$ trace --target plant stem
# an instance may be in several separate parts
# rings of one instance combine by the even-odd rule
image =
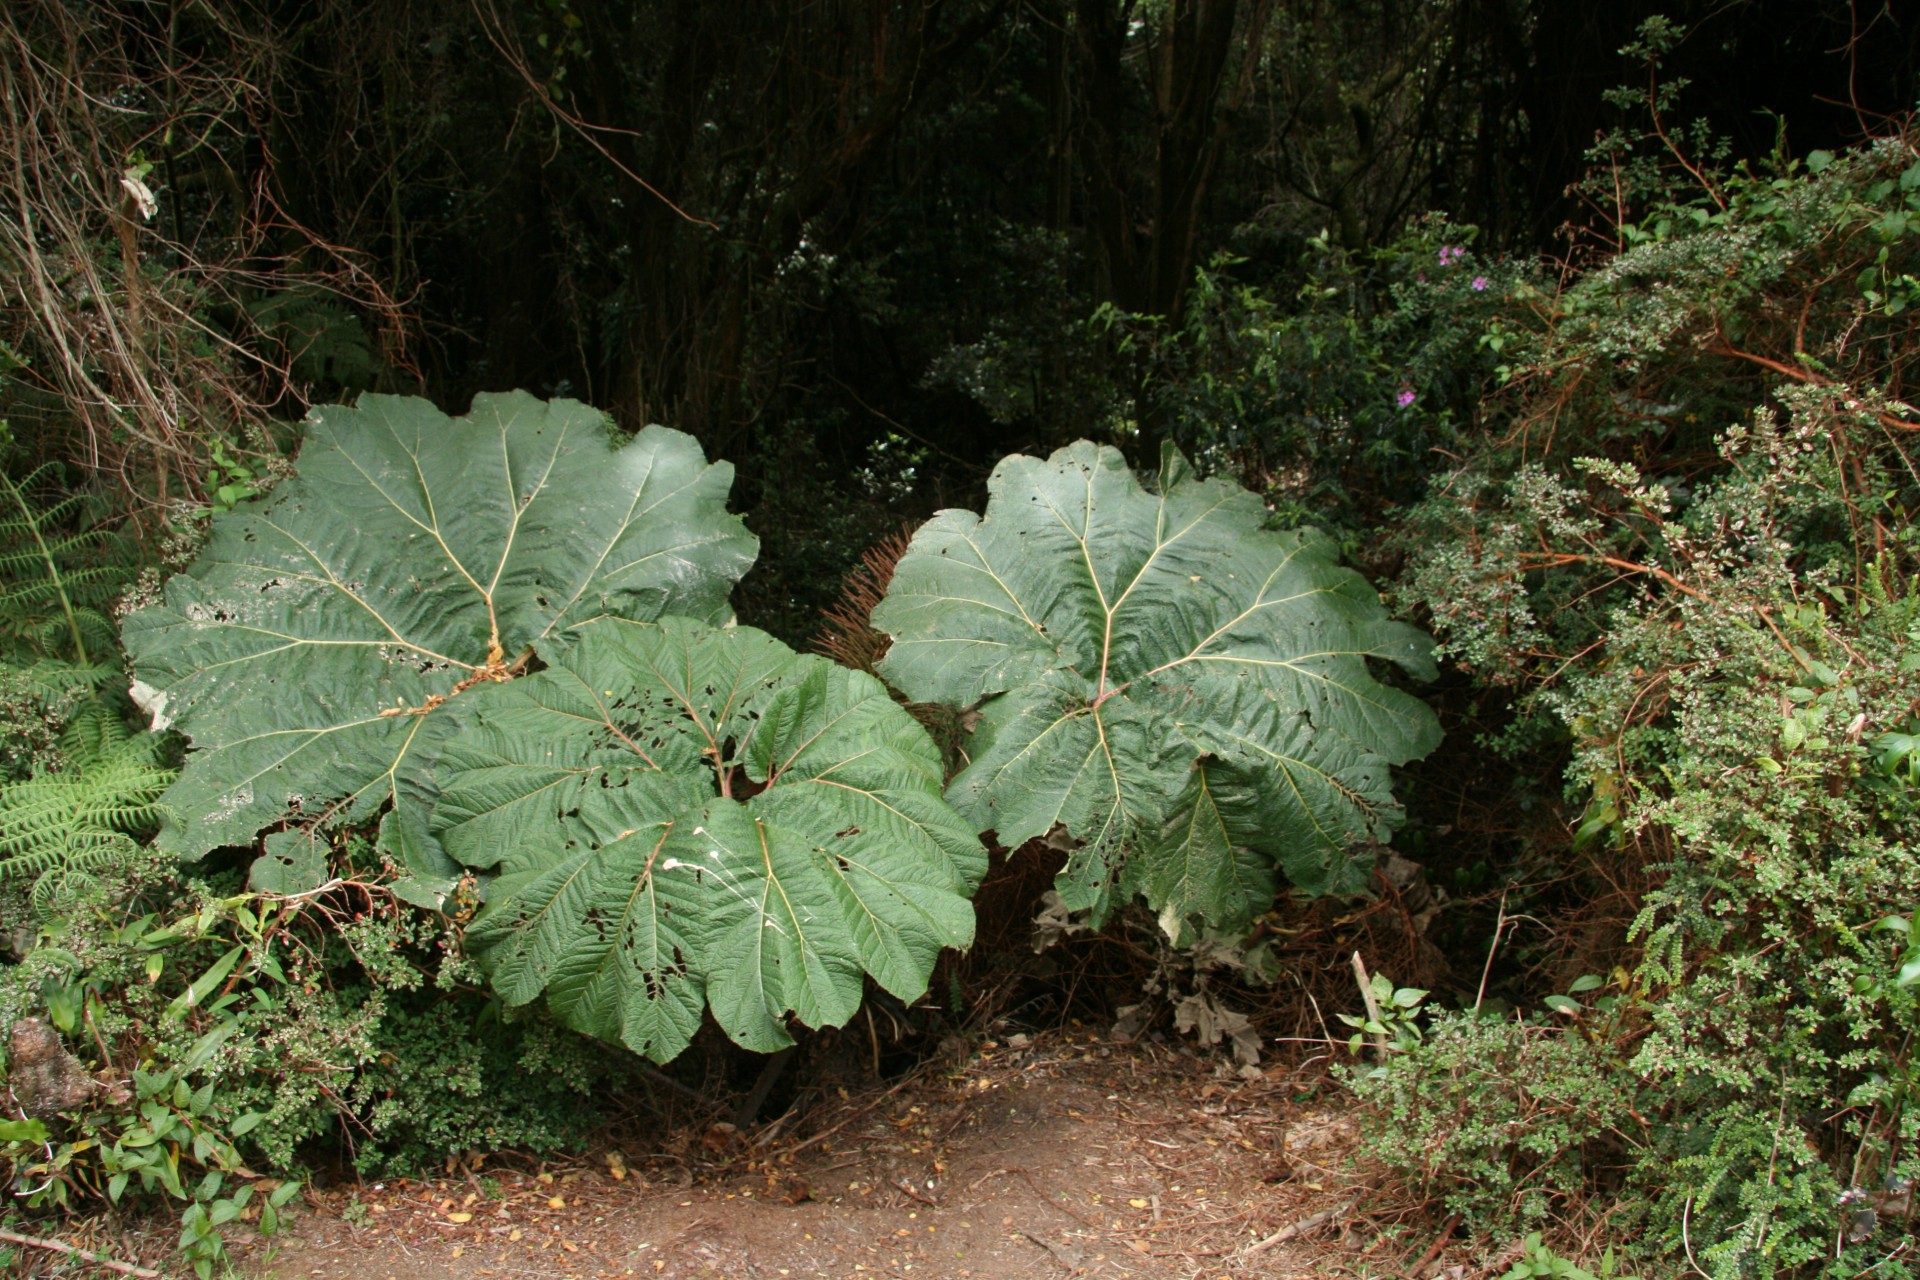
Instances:
[[[1503,891],[1499,905],[1495,931],[1488,952],[1474,1006],[1474,1014],[1478,1014],[1482,1007],[1493,961],[1499,947],[1502,935],[1507,924],[1505,909],[1507,894]]]
[[[143,1280],[160,1280],[161,1272],[130,1264],[107,1259],[91,1251],[55,1240],[21,1234],[0,1228],[0,1240],[25,1246],[68,1254],[84,1261],[122,1274],[139,1277]]]
[[[1351,962],[1370,1022],[1377,1026],[1384,1026],[1378,1004],[1372,990],[1370,977],[1360,952],[1356,950],[1353,954]],[[1372,1035],[1377,1059],[1384,1063],[1388,1057],[1387,1037],[1382,1033],[1377,1032]]]

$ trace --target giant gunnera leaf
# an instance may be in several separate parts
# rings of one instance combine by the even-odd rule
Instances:
[[[537,675],[473,693],[461,728],[443,748],[433,828],[447,851],[469,867],[498,874],[465,940],[507,1002],[523,1004],[543,994],[562,1022],[665,1062],[687,1046],[707,1006],[736,1043],[764,1053],[788,1044],[787,1016],[816,1027],[843,1023],[860,1005],[865,973],[905,1001],[920,996],[941,947],[968,945],[974,930],[969,897],[986,866],[974,830],[943,800],[941,756],[931,739],[874,678],[792,650],[762,632],[667,618],[656,624],[593,620]]]
[[[458,873],[426,832],[433,758],[467,692],[518,675],[537,645],[556,645],[572,624],[603,613],[650,620],[668,612],[723,619],[730,589],[753,560],[757,542],[725,508],[733,469],[708,462],[691,436],[654,426],[616,448],[603,415],[581,404],[514,394],[477,396],[467,417],[452,420],[424,400],[368,395],[354,407],[316,408],[309,419],[295,475],[262,500],[214,517],[209,543],[188,571],[167,582],[163,603],[132,614],[123,626],[139,699],[158,728],[175,727],[192,742],[183,774],[163,799],[178,819],[163,830],[159,844],[189,858],[296,819],[364,820],[386,808],[381,844],[412,873],[403,890],[414,901],[437,906]]]
[[[1176,450],[1165,450],[1156,494],[1143,489],[1116,450],[1081,442],[1042,460],[1014,455],[994,470],[985,517],[949,509],[919,529],[872,621],[893,640],[879,671],[911,700],[979,707],[965,767],[947,792],[961,814],[1011,847],[1060,827],[1078,843],[1057,885],[1068,906],[1103,917],[1121,895],[1143,894],[1175,937],[1193,915],[1225,929],[1243,925],[1273,901],[1276,867],[1307,892],[1350,891],[1364,884],[1369,865],[1353,847],[1388,834],[1398,818],[1388,769],[1431,751],[1440,738],[1435,717],[1418,699],[1373,679],[1366,659],[1383,658],[1430,677],[1430,641],[1387,618],[1376,594],[1358,574],[1338,566],[1334,545],[1315,531],[1269,532],[1259,498],[1225,481],[1198,479]]]

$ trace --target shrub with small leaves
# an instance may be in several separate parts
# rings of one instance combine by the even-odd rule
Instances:
[[[1541,1023],[1469,1012],[1436,1012],[1421,1039],[1402,1038],[1386,1067],[1352,1067],[1351,1084],[1369,1109],[1366,1150],[1420,1192],[1441,1202],[1472,1229],[1502,1236],[1541,1226],[1587,1192],[1611,1168],[1616,1178],[1646,1138],[1632,1118],[1634,1096],[1630,1080],[1605,1046]]]
[[[1416,511],[1399,540],[1409,559],[1399,598],[1432,618],[1442,650],[1487,685],[1517,690],[1522,716],[1557,723],[1572,755],[1563,780],[1573,806],[1566,845],[1535,857],[1601,858],[1638,893],[1630,929],[1617,938],[1616,1007],[1596,1026],[1597,1004],[1552,1005],[1568,1026],[1536,1035],[1587,1052],[1632,1109],[1631,1148],[1610,1158],[1623,1213],[1645,1215],[1642,1243],[1715,1279],[1913,1274],[1901,1222],[1872,1208],[1920,1173],[1915,981],[1908,941],[1920,877],[1920,798],[1910,761],[1920,654],[1920,418],[1898,395],[1920,334],[1873,286],[1882,267],[1899,276],[1920,262],[1920,238],[1888,223],[1920,185],[1914,138],[1900,136],[1804,167],[1782,159],[1771,173],[1718,175],[1690,201],[1658,207],[1621,238],[1628,248],[1575,279],[1553,304],[1550,324],[1513,342],[1512,429],[1489,437]],[[1409,1057],[1394,1086],[1444,1115],[1467,1104]],[[1566,1195],[1614,1188],[1578,1161],[1555,1183]],[[1526,1068],[1527,1089],[1550,1088],[1554,1075]],[[1457,1137],[1471,1148],[1490,1135],[1466,1125]]]

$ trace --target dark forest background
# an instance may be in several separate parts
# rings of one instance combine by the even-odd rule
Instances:
[[[1402,5],[1223,0],[1162,3],[1031,0],[714,5],[412,0],[409,4],[22,4],[11,11],[7,94],[16,146],[63,146],[79,168],[56,177],[14,173],[14,214],[105,205],[144,271],[192,264],[203,341],[257,363],[228,394],[150,389],[170,376],[131,366],[79,397],[144,406],[149,442],[178,443],[166,396],[226,404],[227,429],[367,388],[420,393],[458,412],[477,390],[519,388],[588,400],[629,429],[654,420],[682,428],[740,467],[740,496],[769,547],[742,601],[747,618],[799,635],[860,550],[895,524],[972,494],[996,458],[1085,436],[1121,441],[1144,460],[1177,424],[1141,390],[1160,374],[1112,320],[1155,316],[1163,333],[1182,330],[1197,268],[1224,259],[1224,277],[1289,308],[1328,254],[1345,255],[1361,314],[1380,305],[1376,258],[1426,212],[1443,209],[1485,257],[1580,259],[1584,231],[1643,211],[1575,187],[1646,124],[1644,106],[1609,90],[1684,86],[1673,113],[1732,161],[1846,146],[1910,107],[1920,34],[1893,9],[1841,3],[1591,4],[1448,0]],[[1685,33],[1653,66],[1622,51],[1656,12]],[[144,165],[160,212],[131,218],[115,177]],[[21,387],[59,393],[60,369],[30,362]],[[45,432],[83,431],[92,452],[112,433],[68,418]],[[31,324],[30,289],[8,299],[16,324]],[[25,407],[11,410],[16,432],[43,431]],[[1471,415],[1479,387],[1459,385],[1455,409]]]

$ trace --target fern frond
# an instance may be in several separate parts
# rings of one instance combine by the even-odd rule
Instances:
[[[71,833],[68,839],[36,849],[31,852],[0,860],[0,879],[35,877],[44,877],[52,871],[62,875],[104,869],[121,864],[138,854],[138,845],[130,836],[117,832]]]
[[[45,562],[37,547],[28,546],[6,545],[10,541],[20,538],[31,538],[32,528],[17,522],[0,522],[0,572],[10,575],[35,573],[43,570]]]
[[[99,785],[76,799],[72,812],[74,822],[121,831],[137,831],[158,825],[161,819],[158,802],[172,780],[172,771],[153,766],[141,767],[123,762],[88,776],[99,779]]]
[[[0,520],[0,537],[33,543],[32,533],[38,532],[47,552],[59,557],[110,547],[116,539],[112,530],[98,525],[64,529],[55,521],[79,518],[86,495],[82,494],[59,502],[36,513],[36,519],[30,521],[25,519]],[[43,560],[39,544],[30,546],[10,546],[10,552],[26,552],[29,560]]]
[[[61,465],[57,462],[49,461],[40,465],[28,473],[17,482],[18,489],[24,493],[39,491],[56,483]]]
[[[76,620],[90,641],[101,653],[118,653],[118,628],[110,618],[96,609],[82,606],[75,609]],[[116,597],[124,587],[124,583],[115,583],[111,589]]]
[[[159,763],[159,736],[149,733],[131,734],[106,705],[97,702],[77,713],[61,739],[68,766],[59,772],[45,771],[0,787],[0,879],[81,873],[121,862],[138,850],[134,836],[159,824],[162,816],[160,797],[173,780],[174,771]]]
[[[61,580],[70,593],[92,588],[106,588],[116,592],[123,587],[127,576],[123,567],[115,564],[63,568]]]
[[[36,637],[41,653],[59,653],[81,664],[91,665],[94,654],[110,652],[114,645],[87,634],[98,629],[82,620],[82,612],[97,613],[115,598],[132,576],[132,563],[111,529],[91,520],[85,492],[62,492],[42,505],[41,496],[58,479],[52,463],[17,481],[0,471],[0,631],[15,637]],[[49,620],[57,624],[51,631],[44,629]]]
[[[30,579],[8,584],[0,590],[0,605],[9,605],[17,603],[43,603],[57,597],[57,591],[51,581],[40,579]]]
[[[45,545],[46,552],[57,557],[74,554],[102,545],[111,540],[109,531],[98,527],[61,531],[63,522],[74,519],[84,504],[85,495],[77,494],[36,511],[34,520],[17,519],[0,523],[0,532],[17,537],[38,532]]]
[[[49,920],[61,913],[63,907],[82,901],[97,891],[99,882],[89,871],[67,866],[42,875],[36,880],[29,895],[31,907],[35,914],[43,920]],[[130,858],[133,850],[129,840],[130,852],[115,859]]]
[[[114,654],[117,650],[117,631],[110,620],[93,608],[76,605],[70,617],[50,617],[43,620],[35,630],[42,651],[56,651],[60,646],[60,642],[71,634],[72,629],[77,628],[89,653]],[[91,665],[88,669],[119,673],[118,666],[103,663]]]
[[[69,765],[83,770],[107,759],[119,748],[133,740],[134,735],[117,709],[105,700],[93,699],[81,705],[70,718],[59,739],[59,748]],[[142,744],[148,753],[145,758],[150,763],[157,759],[157,740],[148,735],[149,741]]]
[[[80,693],[98,690],[126,676],[119,666],[111,664],[83,664],[54,659],[47,659],[23,668],[12,669],[24,676],[30,688],[41,697],[50,702],[66,699]]]

